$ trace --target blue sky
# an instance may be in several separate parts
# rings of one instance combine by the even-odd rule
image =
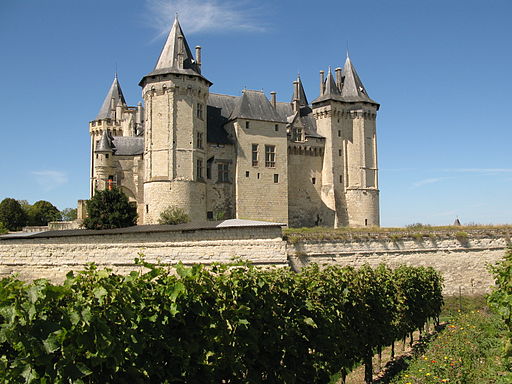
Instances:
[[[351,58],[371,97],[381,104],[377,122],[381,200],[381,225],[401,226],[417,222],[442,225],[452,223],[457,215],[463,223],[512,223],[511,103],[512,99],[511,1],[439,0],[298,1],[142,0],[79,1],[59,0],[19,0],[0,2],[0,72],[3,76],[0,91],[1,130],[0,199],[12,197],[33,202],[42,199],[53,202],[60,209],[76,206],[76,200],[88,198],[89,121],[95,117],[117,69],[122,88],[129,104],[136,105],[141,99],[138,81],[153,68],[176,10],[190,46],[202,45],[203,74],[214,83],[211,92],[239,95],[243,88],[278,92],[278,101],[289,101],[292,91],[292,82],[299,71],[310,101],[318,96],[320,70],[343,65],[348,45]]]

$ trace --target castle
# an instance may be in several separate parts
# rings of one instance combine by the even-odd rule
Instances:
[[[275,92],[271,92],[270,101],[262,91],[243,90],[241,97],[209,93],[211,82],[202,75],[201,48],[197,45],[194,58],[179,23],[176,18],[153,71],[143,77],[140,83],[144,103],[134,107],[127,105],[116,76],[96,118],[89,125],[91,144],[90,193],[116,185],[137,205],[140,224],[157,224],[161,212],[171,205],[185,209],[192,221],[235,218],[281,222],[293,227],[319,226],[379,226],[379,199],[376,136],[376,115],[380,105],[369,97],[348,55],[343,69],[336,68],[335,73],[320,71],[320,95],[309,105],[300,77],[293,83],[293,97],[290,103],[277,101]]]

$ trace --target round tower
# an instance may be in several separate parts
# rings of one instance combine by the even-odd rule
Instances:
[[[113,153],[113,149],[110,134],[105,129],[95,149],[95,168],[94,166],[95,182],[94,189],[100,190],[111,189],[113,185],[114,180]]]
[[[144,189],[144,224],[158,223],[161,212],[171,205],[181,208],[189,215],[191,221],[206,221],[206,186],[205,181],[206,151],[206,108],[211,82],[201,75],[199,46],[196,50],[197,60],[193,58],[177,18],[173,25],[154,70],[143,78],[140,83],[145,104],[145,141],[144,156],[145,166]]]

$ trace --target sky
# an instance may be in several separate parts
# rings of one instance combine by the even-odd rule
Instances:
[[[117,71],[122,89],[129,105],[136,105],[142,98],[138,81],[153,69],[176,11],[190,47],[202,45],[202,72],[213,83],[210,92],[240,95],[243,88],[277,92],[278,101],[290,101],[293,82],[299,72],[310,102],[318,96],[320,71],[343,66],[347,51],[371,98],[381,103],[377,123],[381,225],[387,227],[413,224],[449,225],[458,217],[463,224],[512,224],[512,162],[510,149],[512,142],[512,52],[510,40],[512,36],[512,0],[373,0],[359,1],[331,0],[318,1],[262,0],[96,0],[80,1],[58,0],[0,1],[0,111],[1,119],[0,200],[6,197],[29,201],[48,200],[59,208],[76,207],[77,199],[88,199],[89,145],[88,122],[94,119]]]

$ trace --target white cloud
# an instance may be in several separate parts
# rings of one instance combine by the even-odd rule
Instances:
[[[35,178],[35,180],[39,186],[43,188],[44,191],[48,191],[53,190],[64,184],[68,183],[68,178],[66,173],[60,171],[50,170],[44,170],[40,171],[33,171],[32,174]]]
[[[157,29],[159,33],[159,36],[167,34],[174,19],[176,13],[178,13],[179,20],[186,35],[197,32],[212,31],[240,30],[261,32],[266,29],[257,19],[258,14],[261,13],[257,7],[251,6],[249,2],[244,0],[240,1],[202,0],[146,0],[149,13],[147,17],[149,25]]]
[[[451,178],[449,177],[438,177],[434,178],[429,178],[418,181],[414,183],[413,182],[412,188],[417,188],[424,185],[432,184],[437,183],[444,180],[449,179]]]

